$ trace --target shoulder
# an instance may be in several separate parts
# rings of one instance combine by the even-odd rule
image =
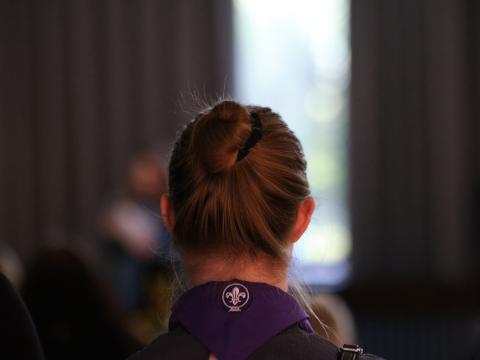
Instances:
[[[295,325],[277,335],[259,348],[247,359],[251,360],[288,359],[300,359],[304,360],[314,359],[335,360],[337,355],[338,350],[335,345],[315,334],[304,331]],[[183,327],[179,326],[172,331],[158,337],[150,344],[143,349],[132,355],[128,360],[153,360],[158,358],[179,360],[184,359],[207,359],[209,355],[209,351],[193,336],[186,331]]]
[[[338,354],[338,348],[327,340],[314,333],[308,333],[296,325],[281,332],[259,348],[247,359],[252,360],[279,360],[284,359],[293,360],[297,359],[306,360],[337,360]],[[187,359],[191,360],[200,359],[207,359],[210,353],[195,337],[190,334],[182,327],[178,326],[172,331],[158,337],[149,345],[131,356],[126,360],[158,360],[160,357],[166,360],[171,359],[180,360]],[[383,359],[370,354],[365,354],[358,360],[381,360]]]
[[[191,360],[200,359],[207,359],[209,355],[209,351],[194,337],[188,333],[185,329],[178,325],[174,330],[159,336],[150,344],[141,350],[129,357],[128,360],[156,360],[160,358],[165,359],[173,359],[178,360],[187,359]]]
[[[277,360],[286,359],[293,360],[297,359],[306,360],[338,360],[339,348],[324,338],[315,333],[310,333],[304,330],[297,325],[294,325],[274,337],[254,352],[248,359],[251,360]],[[384,360],[371,354],[363,354],[358,360]]]
[[[5,358],[26,359],[42,359],[43,357],[39,340],[32,320],[29,312],[23,301],[12,285],[2,273],[0,273],[0,346],[2,349],[2,354]]]
[[[250,360],[269,359],[306,359],[304,360],[314,359],[337,360],[338,349],[335,345],[315,333],[310,333],[305,331],[298,326],[294,325],[278,334],[254,352],[249,358]]]

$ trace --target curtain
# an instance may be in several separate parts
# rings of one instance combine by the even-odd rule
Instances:
[[[352,83],[351,88],[350,167],[351,174],[350,191],[354,245],[353,274],[357,281],[375,280],[380,281],[430,281],[449,284],[478,277],[478,260],[480,253],[477,239],[479,234],[479,156],[480,152],[479,97],[480,7],[478,2],[466,0],[390,0],[351,1]]]
[[[22,256],[28,257],[46,242],[56,238],[91,239],[94,234],[98,209],[124,177],[129,156],[134,150],[153,147],[165,156],[177,130],[191,115],[191,110],[202,100],[212,100],[230,92],[232,81],[232,19],[230,2],[219,0],[190,1],[186,0],[69,0],[7,0],[0,3],[0,143],[0,240],[12,244]]]

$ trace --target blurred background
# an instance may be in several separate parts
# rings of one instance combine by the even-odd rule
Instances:
[[[480,359],[480,116],[480,3],[473,0],[318,0],[198,0],[5,0],[0,2],[0,268],[21,291],[37,325],[47,358],[64,358],[68,349],[85,348],[84,358],[96,348],[104,359],[125,357],[165,330],[176,261],[158,211],[158,198],[165,190],[169,148],[178,130],[202,107],[222,97],[233,97],[245,103],[265,105],[280,113],[302,141],[309,166],[309,178],[317,206],[313,224],[295,251],[295,272],[320,296],[318,301],[349,329],[339,329],[344,338],[362,343],[367,350],[390,359]]]

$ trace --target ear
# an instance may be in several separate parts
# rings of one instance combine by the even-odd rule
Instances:
[[[174,220],[175,217],[172,205],[168,195],[164,193],[161,197],[160,202],[160,206],[162,218],[165,225],[168,231],[171,233],[173,229],[175,221]]]
[[[313,212],[315,208],[315,202],[312,197],[308,197],[307,199],[300,204],[297,212],[297,216],[296,221],[290,236],[290,242],[293,243],[297,241],[301,237],[308,227],[310,223]]]

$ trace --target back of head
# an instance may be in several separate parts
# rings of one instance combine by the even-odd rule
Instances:
[[[86,359],[94,352],[98,358],[120,358],[125,357],[137,348],[136,341],[124,330],[120,313],[116,304],[107,292],[96,274],[81,257],[67,249],[59,248],[53,248],[44,251],[35,258],[28,271],[23,286],[23,296],[35,322],[46,358],[51,359]]]
[[[174,242],[181,251],[206,254],[210,252],[236,256],[267,254],[274,259],[285,260],[286,239],[295,221],[298,205],[310,195],[306,174],[306,166],[300,142],[279,116],[268,108],[252,106],[243,106],[233,101],[223,101],[200,113],[184,129],[174,146],[169,166],[169,194],[175,214],[175,224],[173,230]]]

